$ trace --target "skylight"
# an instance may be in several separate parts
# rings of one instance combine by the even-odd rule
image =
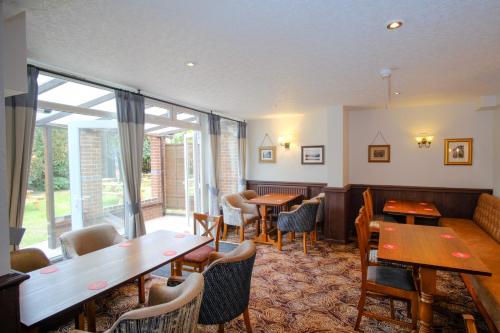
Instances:
[[[144,127],[146,131],[147,130],[158,126],[160,125],[149,123],[145,123]]]
[[[117,112],[116,104],[116,100],[114,98],[112,99],[107,101],[96,105],[90,108],[93,109],[115,113]]]
[[[169,111],[168,109],[167,109],[155,106],[150,106],[145,109],[145,113],[150,115],[159,116],[167,115],[168,117]]]
[[[52,102],[74,106],[77,106],[95,99],[111,93],[107,90],[101,89],[90,86],[77,83],[73,82],[67,82],[63,84],[47,91],[39,95],[38,99],[42,101]]]
[[[72,114],[53,121],[52,120],[51,124],[63,125],[67,125],[72,122],[81,121],[86,121],[99,119],[99,117],[87,115],[77,114]]]
[[[40,74],[39,73],[37,80],[38,85],[40,86],[54,79],[55,78],[46,75]]]

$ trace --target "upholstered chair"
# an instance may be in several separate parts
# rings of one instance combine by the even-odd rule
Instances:
[[[324,220],[325,195],[325,193],[319,193],[318,195],[308,200],[304,200],[306,201],[317,200],[319,204],[316,216],[316,224],[314,232],[312,236],[316,242],[317,238],[317,232],[318,228],[322,227]],[[290,210],[294,210],[297,209],[300,205],[293,205]]]
[[[253,190],[244,190],[246,191],[242,191],[239,193],[244,199],[249,200],[250,200],[259,196],[257,192]]]
[[[305,200],[301,205],[294,210],[287,212],[280,212],[277,223],[278,235],[278,251],[282,249],[282,235],[289,232],[293,233],[298,232],[303,234],[303,249],[305,254],[307,254],[307,235],[309,234],[313,243],[315,242],[314,233],[316,225],[316,221],[317,211],[320,204],[317,200]]]
[[[59,238],[64,258],[69,259],[96,251],[119,243],[125,240],[116,230],[111,224],[100,224],[73,231],[63,233]]]
[[[11,268],[15,270],[20,272],[27,273],[50,265],[50,261],[44,253],[44,252],[39,249],[35,248],[27,248],[14,251],[10,253]]]
[[[184,333],[197,332],[197,324],[204,287],[204,279],[202,275],[198,273],[192,273],[186,279],[184,283],[174,287],[169,287],[157,284],[152,286],[150,290],[149,298],[147,307],[142,308],[130,311],[120,316],[116,322],[104,333],[122,333],[155,332]],[[82,333],[85,331],[74,330],[70,333]]]
[[[203,273],[205,280],[205,288],[198,323],[205,325],[219,325],[219,332],[223,332],[224,328],[223,324],[230,321],[243,314],[245,324],[247,332],[252,333],[250,322],[248,308],[250,292],[251,279],[256,253],[256,247],[253,241],[248,240],[241,243],[235,250],[225,253],[215,252],[210,255],[210,259],[211,263]]]
[[[259,220],[259,214],[256,205],[249,204],[244,202],[245,199],[238,193],[226,195],[222,197],[222,203],[224,222],[224,227],[223,238],[225,241],[227,234],[227,225],[235,226],[239,228],[240,236],[240,242],[243,242],[244,238],[244,225],[251,223],[257,223]]]

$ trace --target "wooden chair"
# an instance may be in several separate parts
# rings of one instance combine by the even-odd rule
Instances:
[[[475,324],[475,320],[473,316],[469,314],[463,314],[464,324],[465,322],[466,333],[477,333],[477,329]]]
[[[196,236],[197,232],[197,228],[201,232],[200,236],[209,237],[213,239],[214,246],[208,245],[203,246],[189,253],[171,264],[171,275],[182,275],[182,270],[193,272],[203,272],[204,268],[209,262],[209,257],[212,252],[217,252],[219,249],[219,243],[221,228],[223,221],[223,216],[210,216],[206,214],[194,213],[193,216],[194,223],[193,224],[193,231]]]
[[[358,315],[354,329],[358,331],[362,316],[373,318],[379,320],[385,321],[408,328],[416,330],[417,326],[418,300],[418,294],[414,280],[411,271],[406,269],[382,266],[369,265],[369,249],[368,240],[364,218],[361,214],[356,220],[355,225],[359,244],[361,263],[362,280],[361,293],[358,305]],[[391,317],[387,317],[363,310],[368,292],[373,297],[390,297]],[[408,301],[410,305],[408,313],[412,320],[411,324],[407,322],[395,320],[393,299]]]
[[[369,222],[369,227],[371,231],[371,232],[375,232],[378,233],[380,228],[379,221],[384,221],[383,216],[374,216],[373,205],[373,200],[370,189],[368,187],[363,193],[363,199],[366,212]]]

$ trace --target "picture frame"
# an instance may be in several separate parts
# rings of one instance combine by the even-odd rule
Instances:
[[[390,149],[390,145],[369,145],[368,148],[368,162],[371,163],[389,163],[391,158]]]
[[[259,154],[259,163],[276,163],[276,146],[261,146],[258,148]]]
[[[456,138],[452,139],[444,139],[444,165],[472,165],[473,159],[473,138]]]
[[[325,163],[324,155],[324,145],[316,145],[312,146],[301,146],[301,164],[306,165],[321,165]]]

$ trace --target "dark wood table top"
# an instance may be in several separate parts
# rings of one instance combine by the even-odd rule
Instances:
[[[79,306],[103,293],[152,271],[210,242],[209,238],[167,231],[162,230],[82,256],[56,263],[52,266],[29,273],[30,277],[20,285],[20,319],[25,326],[30,327],[64,311]],[[92,284],[97,285],[101,284],[102,289],[94,290],[88,289]],[[54,266],[56,272],[50,272]]]
[[[388,200],[385,204],[383,210],[384,213],[393,214],[407,215],[411,215],[425,217],[433,217],[438,218],[442,216],[439,211],[433,203],[427,202],[410,201],[396,200]]]
[[[302,195],[296,194],[281,194],[269,193],[271,194],[267,194],[248,200],[245,201],[245,202],[253,204],[271,206],[281,206],[287,204],[292,201],[295,200],[301,196]]]
[[[386,222],[380,222],[380,234],[378,250],[378,259],[394,262],[425,267],[440,270],[452,271],[479,275],[492,276],[491,272],[481,260],[468,247],[457,235],[452,228],[402,224]]]

